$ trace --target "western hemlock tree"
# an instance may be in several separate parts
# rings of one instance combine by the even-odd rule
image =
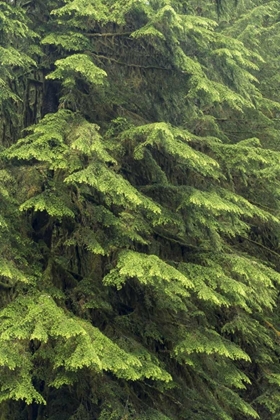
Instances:
[[[277,250],[279,228],[277,123],[274,119],[278,104],[265,73],[264,60],[276,50],[264,51],[266,29],[276,40],[278,4],[269,1],[266,6],[271,12],[269,22],[261,21],[255,44],[246,38],[246,29],[260,13],[253,3],[237,6],[233,11],[234,22],[217,21],[213,3],[207,2],[200,7],[197,2],[172,0],[106,1],[65,0],[61,1],[3,3],[2,28],[23,27],[21,32],[13,32],[14,39],[4,38],[2,47],[9,58],[3,68],[3,84],[9,94],[2,98],[2,154],[3,200],[1,204],[3,247],[0,287],[4,289],[0,317],[0,398],[5,419],[52,419],[233,419],[266,417],[276,420],[278,415],[279,373],[277,299],[280,279]],[[15,125],[13,114],[16,110],[22,116]],[[264,75],[266,82],[258,83],[258,74]],[[266,124],[263,132],[255,124]],[[5,116],[4,109],[12,110]]]

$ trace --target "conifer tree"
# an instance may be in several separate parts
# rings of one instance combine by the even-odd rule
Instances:
[[[217,419],[278,418],[279,366],[277,303],[280,277],[277,250],[279,226],[277,119],[278,102],[270,81],[276,63],[271,61],[268,71],[263,62],[274,55],[280,8],[277,3],[224,5],[218,22],[215,3],[207,2],[155,0],[143,1],[81,0],[1,2],[0,8],[3,36],[1,44],[5,60],[1,69],[2,96],[1,127],[1,245],[0,398],[2,417],[12,419],[98,419],[103,420],[136,419]],[[255,38],[250,37],[250,27],[259,19]],[[273,38],[273,45],[268,52],[267,33]],[[15,112],[22,116],[15,122]]]

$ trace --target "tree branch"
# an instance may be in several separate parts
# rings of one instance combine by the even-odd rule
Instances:
[[[280,257],[280,254],[275,251],[274,251],[259,243],[253,240],[243,236],[239,235],[239,237],[252,243],[264,249],[268,252],[275,256]]]
[[[124,36],[131,35],[131,32],[124,32],[122,33],[85,33],[84,35],[88,36],[89,37],[107,37]]]
[[[169,71],[173,70],[171,68],[167,68],[156,66],[143,66],[145,65],[127,63],[119,61],[111,57],[109,57],[102,55],[90,52],[86,52],[97,57],[98,58],[100,58],[112,61],[120,65],[137,68],[148,69],[155,69],[160,70]]]

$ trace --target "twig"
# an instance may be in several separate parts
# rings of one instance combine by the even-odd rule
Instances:
[[[131,35],[131,32],[125,32],[123,33],[85,33],[84,35],[88,36],[89,37],[107,37],[124,36]]]
[[[137,68],[148,69],[154,69],[168,71],[172,71],[172,69],[171,68],[167,68],[156,66],[145,66],[138,64],[133,64],[129,63],[121,62],[111,57],[109,57],[90,52],[90,54],[95,56],[98,58],[100,58],[112,61],[120,65]]]
[[[253,240],[243,236],[239,235],[242,239],[246,240],[264,249],[270,253],[278,257],[280,257],[280,254],[275,251],[274,251],[259,243]]]

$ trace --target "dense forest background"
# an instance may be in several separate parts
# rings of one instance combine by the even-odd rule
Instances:
[[[209,420],[280,419],[280,182],[280,1],[250,0],[230,1],[188,0],[1,0],[0,5],[0,386],[0,420],[187,420]]]

